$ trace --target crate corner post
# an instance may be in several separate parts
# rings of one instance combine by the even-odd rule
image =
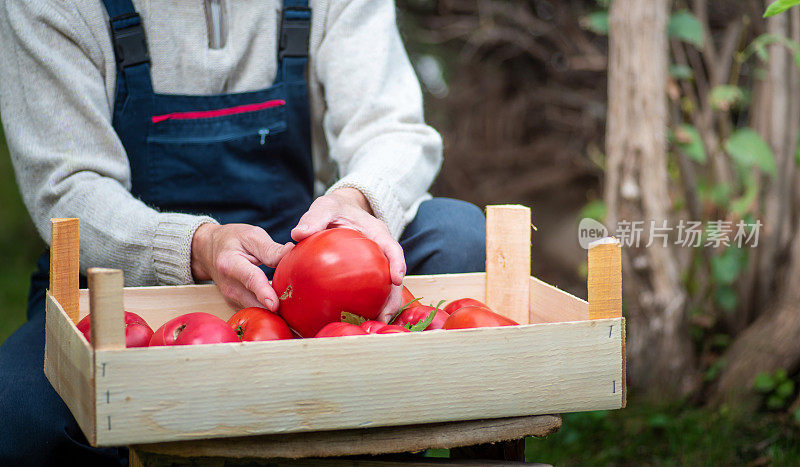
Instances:
[[[49,291],[58,302],[72,321],[77,324],[79,315],[78,299],[79,295],[79,218],[54,218],[50,220],[51,226],[49,278]]]
[[[622,266],[620,241],[614,237],[605,237],[590,244],[588,248],[588,277],[587,286],[589,320],[615,318],[620,320],[621,345],[621,380],[622,392],[621,409],[627,404],[625,331],[625,320],[622,313]]]
[[[519,205],[488,205],[486,212],[487,222],[486,245],[486,304],[492,309],[521,324],[531,323],[530,296],[531,258],[531,208]]]

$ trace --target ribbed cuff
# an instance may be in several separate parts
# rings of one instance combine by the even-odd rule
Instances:
[[[206,223],[219,224],[216,220],[210,217],[175,213],[164,213],[159,215],[159,221],[153,241],[153,257],[156,280],[159,285],[181,285],[194,283],[191,268],[191,247],[193,235],[199,226]]]
[[[399,238],[405,225],[404,218],[405,212],[399,200],[392,190],[391,185],[384,180],[371,174],[355,173],[346,175],[327,190],[326,195],[339,188],[355,188],[362,192],[369,202],[375,217],[386,223],[391,234],[395,239]]]

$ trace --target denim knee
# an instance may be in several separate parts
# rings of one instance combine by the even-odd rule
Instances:
[[[485,251],[486,221],[482,210],[469,202],[446,198],[435,198],[422,203],[414,220],[408,225],[401,238],[401,244],[404,248],[409,274],[435,274],[484,271],[485,267]]]

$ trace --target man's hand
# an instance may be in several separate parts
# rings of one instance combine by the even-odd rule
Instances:
[[[246,224],[228,224],[224,225],[202,224],[194,233],[191,249],[191,268],[195,280],[213,280],[227,299],[242,307],[259,306],[276,312],[278,308],[278,298],[264,273],[257,266],[261,263],[273,268],[293,247],[292,243],[281,245],[274,242],[264,229]]]
[[[317,232],[334,227],[348,227],[359,231],[378,244],[388,259],[393,287],[386,304],[378,319],[387,322],[398,310],[401,304],[402,286],[403,278],[406,272],[406,267],[403,250],[399,244],[391,235],[386,224],[373,216],[369,203],[362,193],[358,190],[353,188],[342,188],[316,199],[312,204],[307,213],[302,216],[296,228],[292,230],[291,235],[294,240],[298,242]]]

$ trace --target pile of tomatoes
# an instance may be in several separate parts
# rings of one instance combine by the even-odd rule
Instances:
[[[336,228],[319,232],[298,243],[277,266],[272,284],[281,301],[277,314],[262,308],[252,307],[239,310],[227,322],[212,314],[199,312],[185,314],[167,322],[154,332],[141,317],[133,313],[125,312],[126,347],[162,346],[251,341],[277,340],[308,337],[330,337],[373,334],[382,334],[515,325],[519,324],[494,312],[481,302],[470,298],[456,300],[441,309],[442,301],[436,306],[422,305],[404,285],[403,289],[402,308],[388,324],[376,320],[388,298],[392,286],[388,261],[376,243],[353,229]],[[90,317],[86,316],[77,326],[91,343]]]

